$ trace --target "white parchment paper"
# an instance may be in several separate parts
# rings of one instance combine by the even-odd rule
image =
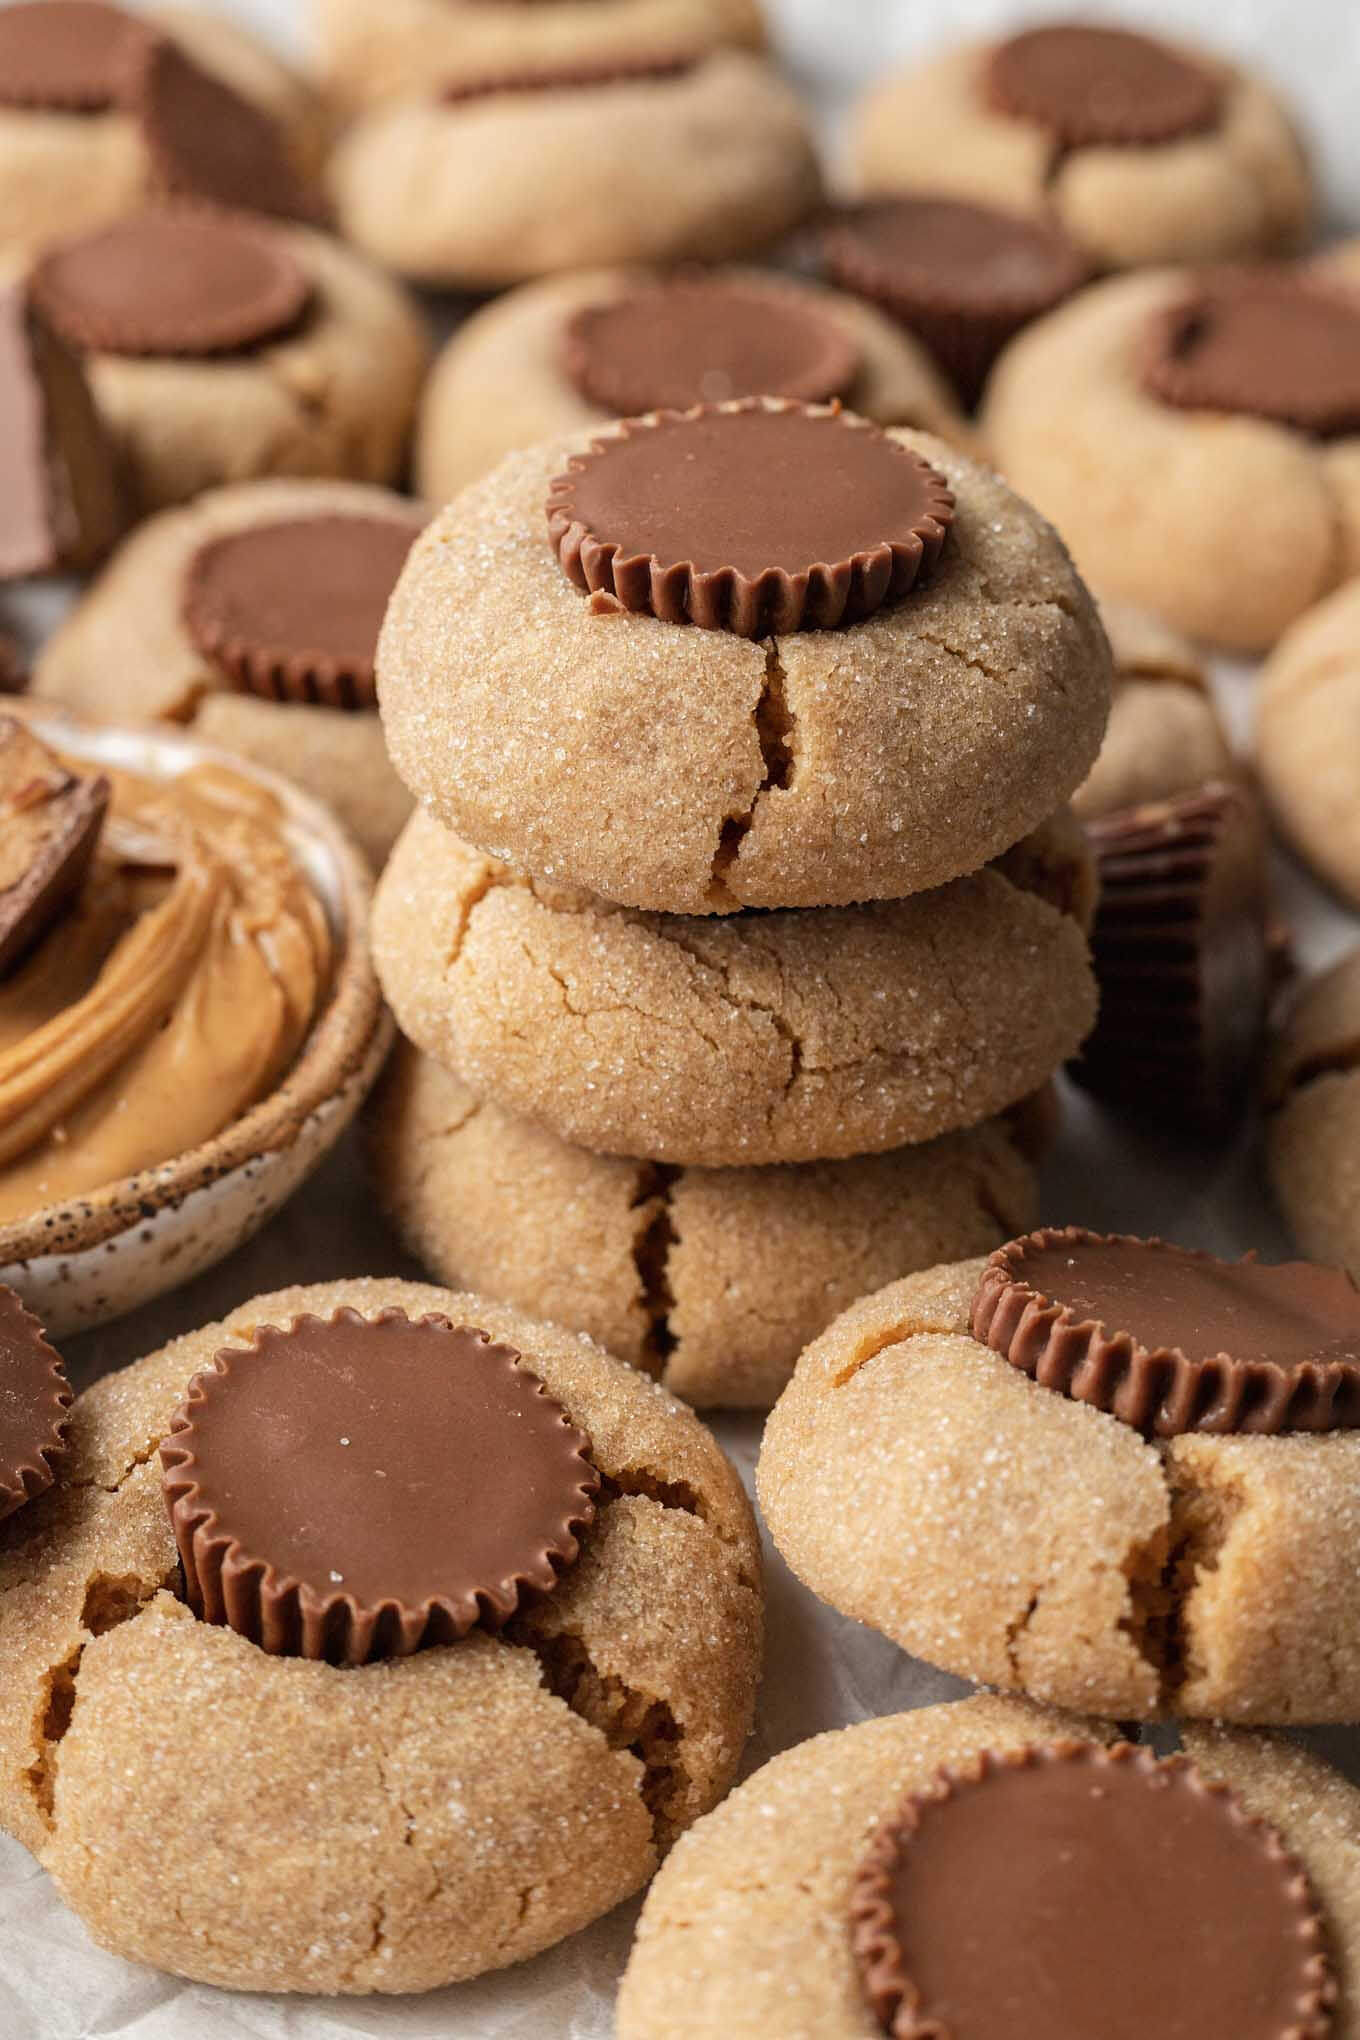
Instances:
[[[586,1932],[520,1968],[418,1999],[310,2000],[238,1996],[179,1983],[97,1951],[24,1849],[0,1836],[0,2040],[368,2040],[605,2040],[638,1906],[627,1904]],[[1258,1128],[1248,1128],[1231,1154],[1207,1155],[1109,1124],[1078,1094],[1068,1093],[1063,1135],[1044,1172],[1044,1219],[1162,1234],[1222,1252],[1282,1253],[1287,1247],[1264,1186]],[[1077,12],[1202,36],[1272,69],[1295,99],[1315,140],[1335,220],[1360,230],[1360,9],[1353,0],[1234,0],[1084,0]],[[266,1231],[214,1272],[118,1324],[72,1343],[72,1364],[80,1385],[227,1311],[244,1298],[285,1284],[357,1274],[416,1273],[377,1225],[349,1142]],[[823,1729],[955,1696],[966,1688],[820,1606],[770,1553],[768,1647],[764,1687],[748,1767]],[[787,60],[816,99],[833,150],[847,95],[886,66],[948,35],[1060,13],[1059,0],[770,0]],[[1360,939],[1360,925],[1280,858],[1276,878],[1302,963],[1319,966]],[[305,51],[305,0],[220,0],[220,7],[298,54]],[[761,1427],[755,1418],[720,1418],[713,1428],[749,1479]],[[1246,741],[1251,674],[1226,666],[1215,676],[1230,724]],[[1315,1737],[1327,1754],[1360,1777],[1360,1735],[1346,1730]],[[52,600],[27,603],[23,619],[35,630],[52,616]]]

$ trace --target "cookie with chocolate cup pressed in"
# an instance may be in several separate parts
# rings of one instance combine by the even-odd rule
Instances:
[[[1117,1743],[1108,1724],[987,1694],[826,1732],[770,1760],[695,1829],[664,1866],[646,1898],[618,2003],[619,2040],[753,2040],[774,2030],[795,2040],[925,2040],[926,2034],[1014,2034],[1017,2040],[1135,2040],[1149,2031],[1234,2034],[1236,2040],[1316,2040],[1353,2033],[1360,1943],[1360,1883],[1353,1842],[1360,1792],[1330,1765],[1276,1737],[1187,1725],[1173,1757]]]
[[[881,311],[839,290],[734,265],[707,272],[601,268],[526,284],[479,308],[462,324],[437,359],[423,396],[415,453],[418,487],[431,502],[441,503],[487,472],[509,451],[643,410],[752,394],[794,395],[810,387],[880,424],[921,426],[957,443],[969,432],[953,394],[923,348]]]
[[[125,1957],[227,1988],[347,1993],[420,1991],[522,1960],[586,1925],[647,1880],[663,1850],[730,1785],[750,1725],[759,1664],[762,1598],[755,1523],[736,1474],[698,1421],[657,1386],[586,1340],[475,1297],[408,1282],[350,1280],[265,1296],[93,1386],[71,1410],[68,1459],[53,1489],[0,1529],[0,1818],[35,1854],[97,1941]],[[50,1711],[54,1679],[76,1705]]]
[[[174,203],[150,208],[50,250],[30,273],[32,300],[63,340],[83,355],[87,377],[137,512],[144,515],[230,480],[272,475],[337,475],[375,482],[391,481],[401,467],[430,346],[423,318],[404,290],[339,242],[305,227],[192,204]]]
[[[1300,266],[1157,272],[1105,281],[1030,328],[1005,351],[991,377],[978,429],[998,467],[1062,529],[1080,568],[1103,593],[1147,608],[1178,629],[1239,651],[1265,651],[1316,601],[1360,569],[1360,244],[1348,244]]]
[[[1360,949],[1305,982],[1287,1010],[1273,1040],[1267,1079],[1267,1144],[1273,1191],[1295,1242],[1308,1255],[1345,1266],[1360,1276]]]
[[[1322,879],[1353,904],[1360,904],[1360,749],[1351,736],[1360,707],[1360,586],[1353,584],[1336,592],[1293,625],[1263,668],[1255,702],[1254,763],[1275,824],[1289,845]],[[1356,437],[1357,480],[1360,484],[1360,437]]]
[[[804,1355],[767,1425],[757,1477],[762,1509],[781,1554],[815,1593],[933,1664],[989,1684],[1124,1719],[1176,1716],[1256,1723],[1354,1720],[1360,1700],[1360,1626],[1350,1585],[1359,1552],[1360,1295],[1341,1271],[1304,1264],[1225,1263],[1153,1242],[1105,1240],[1071,1229],[1029,1236],[991,1257],[907,1278],[850,1308]]]
[[[325,124],[313,92],[263,45],[218,17],[178,8],[136,13],[102,0],[18,0],[0,11],[0,246],[32,255],[69,236],[94,230],[159,198],[173,194],[296,218],[315,217],[319,202],[315,184]]]
[[[1070,806],[1081,821],[1089,821],[1114,811],[1191,792],[1208,782],[1234,779],[1239,771],[1210,688],[1205,662],[1189,641],[1147,612],[1115,600],[1100,600],[1100,613],[1113,654],[1115,681],[1109,722],[1099,757],[1087,779],[1072,796]]]
[[[765,42],[760,0],[613,0],[606,22],[590,6],[564,6],[553,0],[520,0],[512,7],[468,4],[452,0],[313,0],[320,65],[328,94],[346,107],[426,91],[433,76],[450,85],[508,76],[528,66],[598,64],[610,51],[624,61],[670,56],[679,47],[701,49],[729,44],[758,48]]]
[[[991,1116],[1035,1090],[1079,1044],[1095,1017],[1095,998],[1083,933],[1070,915],[991,869],[927,893],[858,907],[699,918],[647,914],[543,884],[463,843],[418,810],[397,845],[376,894],[371,936],[376,964],[401,1029],[424,1051],[509,1109],[540,1121],[564,1139],[596,1150],[711,1166],[820,1160],[880,1151],[934,1138]]]
[[[592,1153],[489,1101],[408,1043],[399,1043],[369,1110],[366,1145],[377,1192],[408,1248],[441,1279],[466,1283],[585,1332],[698,1407],[769,1408],[786,1384],[799,1351],[854,1297],[942,1256],[989,1248],[1035,1217],[1036,1176],[1003,1121],[913,1147],[839,1162],[763,1168],[678,1168]]]
[[[882,432],[842,411],[764,403],[680,415],[516,453],[450,503],[415,546],[389,608],[379,652],[379,698],[393,763],[412,790],[447,827],[550,881],[646,908],[691,915],[900,897],[976,869],[1055,810],[1093,764],[1109,706],[1109,652],[1093,606],[1055,533],[986,470],[923,433]],[[685,614],[684,554],[692,554],[716,629],[666,621],[627,605],[658,598],[667,614]],[[619,542],[636,549],[619,594],[600,585]],[[662,501],[647,502],[649,447],[663,448]],[[583,513],[618,526],[592,538]],[[660,546],[655,589],[645,563]]]
[[[382,613],[405,554],[427,515],[421,506],[381,488],[347,481],[260,480],[206,492],[185,506],[160,513],[137,529],[48,640],[37,659],[32,693],[92,721],[166,721],[191,727],[196,735],[289,775],[328,804],[350,828],[375,866],[382,865],[411,810],[412,800],[390,765],[374,705],[374,657]]]
[[[1287,112],[1269,85],[1215,53],[1096,24],[1058,22],[1001,40],[959,43],[871,87],[852,116],[849,157],[861,192],[942,195],[997,206],[1062,228],[1098,268],[1123,269],[1163,262],[1238,260],[1291,252],[1307,240],[1317,203],[1307,160]]]
[[[726,261],[758,252],[799,225],[822,198],[820,173],[807,115],[790,87],[771,67],[737,50],[705,53],[677,45],[662,56],[623,60],[598,49],[588,61],[559,64],[537,60],[501,77],[441,89],[437,75],[413,95],[359,114],[340,140],[328,166],[328,188],[345,236],[383,266],[413,280],[471,291],[492,290],[540,276],[597,265]]]

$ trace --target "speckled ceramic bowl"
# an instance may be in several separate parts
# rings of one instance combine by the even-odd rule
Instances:
[[[335,945],[335,966],[329,990],[298,1057],[280,1085],[217,1137],[153,1168],[0,1227],[0,1281],[15,1288],[55,1338],[111,1320],[197,1275],[258,1231],[320,1163],[352,1118],[383,1065],[393,1032],[369,956],[367,928],[371,883],[366,863],[343,829],[323,807],[279,776],[170,732],[87,727],[37,712],[28,718],[45,739],[73,756],[157,778],[172,778],[198,764],[216,763],[269,788],[284,808],[287,839],[327,910]]]

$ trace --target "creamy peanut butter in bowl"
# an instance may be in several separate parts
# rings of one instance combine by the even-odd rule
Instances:
[[[24,708],[19,721],[0,722],[0,1274],[58,1337],[111,1319],[198,1274],[256,1232],[318,1165],[353,1116],[384,1060],[392,1033],[368,954],[369,873],[360,852],[326,809],[277,775],[176,734],[79,725]]]

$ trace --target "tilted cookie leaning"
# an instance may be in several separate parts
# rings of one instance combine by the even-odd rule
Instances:
[[[1223,1263],[1154,1241],[1106,1240],[1072,1229],[1033,1234],[980,1261],[912,1277],[851,1308],[805,1354],[767,1426],[757,1477],[762,1506],[779,1550],[816,1593],[943,1668],[1056,1703],[1135,1720],[1162,1714],[1243,1722],[1350,1721],[1360,1712],[1360,1623],[1350,1585],[1360,1549],[1360,1294],[1342,1271],[1303,1264]]]
[[[588,1342],[476,1298],[405,1282],[347,1281],[266,1296],[96,1385],[71,1410],[68,1453],[54,1486],[0,1529],[0,1821],[31,1848],[100,1943],[130,1958],[228,1988],[322,1992],[419,1991],[525,1958],[585,1925],[647,1880],[661,1851],[729,1787],[750,1725],[760,1653],[761,1594],[755,1524],[737,1478],[699,1423],[659,1389]]]

